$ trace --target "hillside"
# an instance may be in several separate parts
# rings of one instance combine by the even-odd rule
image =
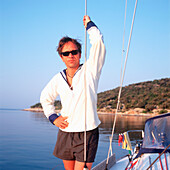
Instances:
[[[134,84],[129,85],[122,88],[121,100],[120,109],[123,113],[124,112],[130,109],[140,108],[143,109],[143,112],[151,112],[155,109],[161,109],[163,113],[167,111],[164,110],[169,109],[170,109],[170,78],[166,78],[164,79],[142,82]],[[99,93],[98,96],[98,100],[97,105],[98,111],[109,111],[114,112],[115,108],[116,108],[118,92],[119,92],[119,87],[114,89]],[[56,110],[57,109],[61,109],[61,102],[59,101],[55,101]],[[41,104],[39,103],[37,104],[30,107],[32,108],[41,108]]]
[[[170,109],[170,78],[165,78],[165,79],[143,82],[129,85],[122,88],[121,98],[121,102],[120,107],[121,105],[121,110],[124,111],[131,109],[137,108],[141,108],[145,109],[144,111],[148,112],[153,110],[154,109]],[[116,107],[119,88],[114,89],[106,91],[98,94],[98,104],[97,102],[98,109],[106,108],[115,109]]]

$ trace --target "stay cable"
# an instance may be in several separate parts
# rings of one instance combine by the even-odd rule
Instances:
[[[118,109],[119,109],[120,102],[120,98],[122,89],[122,85],[123,85],[124,78],[126,67],[128,56],[130,45],[132,34],[133,28],[135,17],[137,5],[138,0],[136,0],[134,11],[133,16],[131,27],[129,39],[128,44],[126,55],[124,66],[123,73],[121,77],[120,87],[119,89],[118,100],[116,110],[115,117],[113,125],[111,138],[110,141],[110,146],[112,141],[113,140],[113,136],[115,129],[116,122]],[[105,169],[107,169],[107,166],[109,161],[109,157],[111,149],[109,146],[108,156],[107,154],[106,166]]]

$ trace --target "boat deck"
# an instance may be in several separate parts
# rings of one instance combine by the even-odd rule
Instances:
[[[158,153],[153,154],[152,152],[152,154],[148,153],[149,154],[145,154],[140,157],[141,158],[136,159],[137,163],[134,166],[134,167],[136,170],[143,169],[147,169],[151,164],[159,155]],[[159,159],[153,164],[152,169],[153,170],[157,170],[161,168],[159,167],[163,167],[163,169],[165,169],[170,170],[170,153],[166,153],[161,156],[161,159]],[[129,160],[128,161],[128,157],[126,157],[116,162],[110,169],[111,170],[124,170],[128,164]],[[135,163],[135,160],[134,161]]]

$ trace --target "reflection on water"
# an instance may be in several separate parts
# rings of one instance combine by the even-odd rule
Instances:
[[[113,137],[114,140],[118,140],[118,135],[121,133],[125,132],[129,130],[144,130],[144,127],[145,121],[150,117],[146,116],[137,116],[117,115],[115,130],[115,133]],[[99,118],[101,121],[101,123],[99,127],[100,131],[100,134],[105,134],[105,138],[102,140],[108,140],[110,135],[111,135],[113,126],[113,122],[114,122],[115,115],[111,114],[99,114]],[[131,134],[130,139],[135,140],[141,138],[141,134],[135,133],[133,134]]]
[[[52,169],[58,167],[54,169],[62,170],[63,168],[62,160],[55,158],[52,154],[55,144],[57,136],[58,128],[50,123],[43,113],[38,112],[34,112],[15,110],[0,110],[0,159],[0,169],[4,170],[9,169],[21,169],[28,170],[33,169],[37,170],[42,169],[40,170]],[[144,122],[149,117],[131,116],[118,116],[117,119],[115,133],[113,143],[113,150],[116,154],[116,158],[118,159],[127,153],[127,151],[122,149],[118,144],[118,134],[128,130],[137,129],[144,129]],[[100,134],[98,150],[97,152],[95,161],[93,165],[94,166],[106,158],[109,146],[109,137],[111,134],[114,119],[114,115],[110,114],[98,114],[101,121],[99,128]]]
[[[117,117],[115,129],[115,134],[114,139],[118,139],[118,134],[122,133],[129,130],[144,130],[144,126],[145,122],[149,117],[150,116],[137,116],[117,115]],[[114,114],[98,114],[99,118],[101,121],[101,123],[99,127],[100,131],[100,134],[106,134],[110,135],[112,132],[113,125],[115,116]],[[31,118],[32,120],[36,121],[45,122],[43,123],[47,122],[48,124],[49,120],[46,117],[42,112],[30,112]]]
[[[129,130],[144,130],[144,126],[146,119],[150,118],[147,116],[133,116],[121,115],[117,115],[117,117],[115,129],[115,133],[113,139],[113,140],[117,140],[119,134]],[[115,116],[114,114],[98,114],[99,118],[101,121],[101,123],[99,127],[101,137],[103,134],[104,136],[105,137],[100,139],[105,141],[108,140],[112,132],[113,124]],[[42,112],[30,112],[31,118],[31,119],[35,121],[39,121],[42,123],[48,123],[49,121],[46,117]],[[133,134],[128,134],[130,135],[130,139],[135,140],[141,138],[141,134],[135,133]]]
[[[144,117],[146,116],[125,116],[117,115],[116,126],[115,132],[117,133],[121,133],[125,131],[130,130],[144,129],[144,124],[146,120],[146,119],[150,118],[148,116]],[[112,130],[114,118],[115,116],[111,114],[99,114],[99,119],[100,119],[102,123],[101,122],[100,128],[104,130],[110,131]]]
[[[135,129],[135,130],[139,129],[143,129],[144,127],[145,121],[150,117],[148,116],[143,116],[121,115],[117,115],[116,126],[115,132],[117,133],[121,133],[128,130],[132,130]],[[110,130],[110,133],[112,129],[115,116],[114,114],[100,114],[100,113],[98,114],[100,121],[101,119],[100,129],[101,127],[101,132],[104,133],[104,131],[108,132],[108,134]],[[36,121],[47,122],[49,122],[45,115],[41,112],[30,112],[31,118]]]
[[[30,114],[32,119],[35,121],[48,122],[50,121],[46,118],[46,116],[41,112],[29,112],[32,114]]]

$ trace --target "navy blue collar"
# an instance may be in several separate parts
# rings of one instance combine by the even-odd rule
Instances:
[[[61,75],[68,85],[71,90],[73,90],[73,87],[69,85],[68,81],[67,80],[66,73],[66,69],[65,69],[59,73],[61,74]],[[79,67],[74,75],[74,77],[79,70],[80,70],[83,65],[84,64],[80,64]]]
[[[66,80],[66,69],[65,69],[61,72],[60,72],[62,75],[62,77],[63,75]],[[84,64],[80,64],[78,69],[77,70],[74,75],[74,77],[79,70],[80,70],[83,65]],[[65,74],[62,74],[63,73]]]

